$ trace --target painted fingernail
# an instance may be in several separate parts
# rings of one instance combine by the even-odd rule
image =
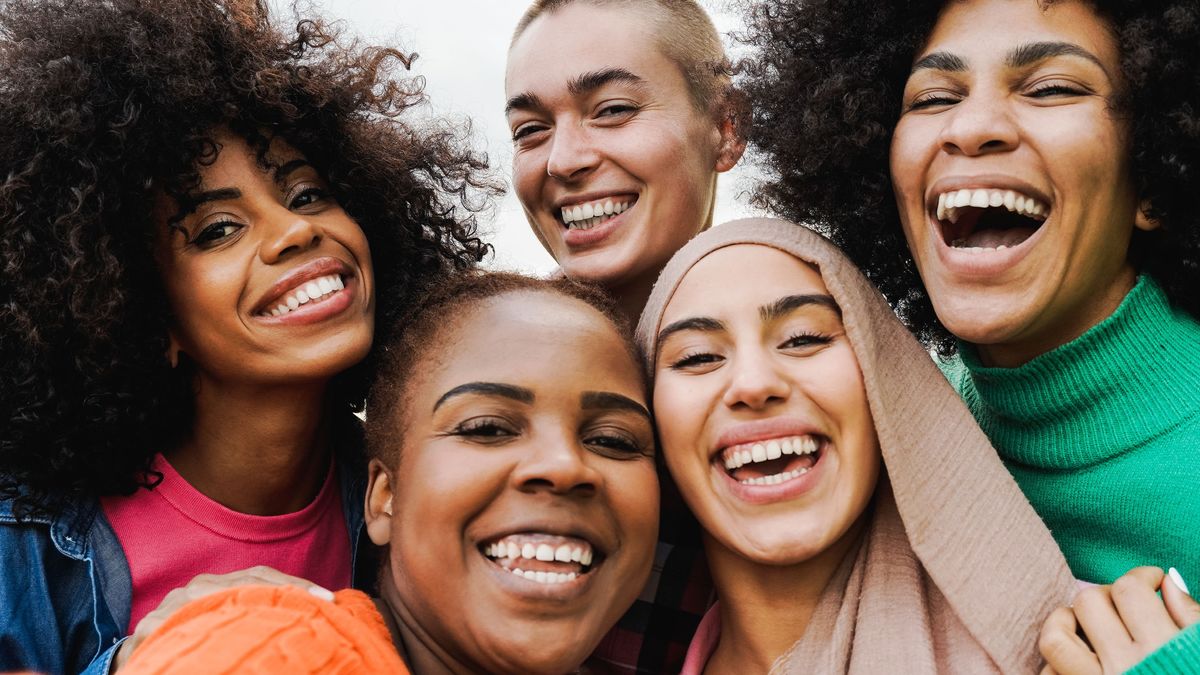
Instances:
[[[334,601],[334,593],[327,589],[317,586],[312,586],[308,588],[308,592],[318,598],[328,601]]]
[[[1191,595],[1188,587],[1175,567],[1171,567],[1168,571],[1168,575],[1178,588],[1188,595]]]

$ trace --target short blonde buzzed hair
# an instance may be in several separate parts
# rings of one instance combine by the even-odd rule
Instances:
[[[595,6],[640,6],[652,8],[658,12],[655,31],[664,55],[679,66],[684,76],[691,97],[697,109],[710,112],[724,111],[731,93],[731,65],[715,27],[707,13],[696,0],[535,0],[526,11],[515,28],[511,43],[515,43],[529,25],[538,18],[577,3],[585,3]]]

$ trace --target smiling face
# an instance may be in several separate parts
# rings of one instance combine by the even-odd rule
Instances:
[[[425,357],[407,391],[396,467],[388,468],[374,460],[368,502],[368,532],[377,545],[390,544],[390,567],[381,580],[383,593],[400,621],[422,646],[444,664],[479,672],[567,673],[579,665],[637,596],[648,577],[657,533],[658,489],[653,459],[655,438],[646,408],[641,370],[608,319],[581,301],[548,292],[520,291],[485,299],[433,338],[449,347]]]
[[[696,108],[680,67],[661,52],[654,28],[661,19],[656,10],[645,5],[604,7],[578,2],[536,18],[513,43],[506,73],[507,119],[514,139],[513,182],[530,223],[543,244],[570,278],[596,281],[613,290],[651,284],[670,256],[711,221],[717,173],[733,167],[742,152],[729,124],[719,124],[716,115]]]
[[[1110,314],[1133,285],[1134,274],[1126,255],[1134,226],[1150,227],[1139,215],[1130,168],[1126,123],[1109,107],[1120,86],[1119,51],[1108,24],[1087,4],[1070,0],[1043,5],[1033,0],[971,0],[948,3],[916,61],[904,93],[903,112],[892,139],[891,172],[905,234],[940,321],[955,335],[977,345],[984,362],[1011,367],[1073,339]]]
[[[362,229],[336,204],[320,174],[293,148],[279,139],[273,142],[264,168],[242,138],[226,133],[215,136],[221,149],[214,163],[200,169],[201,186],[182,204],[160,195],[155,212],[160,224],[155,253],[173,315],[171,342],[195,363],[200,376],[215,380],[271,384],[329,378],[363,359],[372,340],[374,310],[370,253]]]
[[[711,538],[736,555],[764,564],[797,564],[837,547],[865,511],[879,475],[880,453],[857,360],[849,344],[837,308],[816,271],[790,255],[763,245],[738,245],[719,249],[699,261],[684,277],[665,310],[657,343],[654,405],[665,461],[683,496]]]

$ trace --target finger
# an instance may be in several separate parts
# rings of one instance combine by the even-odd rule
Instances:
[[[1048,664],[1042,671],[1043,675],[1050,673],[1068,675],[1099,673],[1101,668],[1099,660],[1078,635],[1075,613],[1069,608],[1059,608],[1049,616],[1043,626],[1038,643],[1039,651]]]
[[[1140,567],[1132,570],[1115,581],[1110,592],[1113,603],[1124,626],[1134,641],[1146,645],[1160,645],[1173,637],[1180,630],[1168,612],[1163,600],[1158,595],[1158,589],[1162,582],[1164,575],[1161,569],[1156,567]]]
[[[1094,652],[1104,662],[1110,662],[1121,659],[1132,647],[1133,641],[1111,600],[1110,586],[1097,586],[1081,591],[1076,597],[1074,605],[1074,614]]]
[[[1162,585],[1162,598],[1167,610],[1175,624],[1181,629],[1186,628],[1200,621],[1200,604],[1189,594],[1187,586],[1176,569],[1172,567]]]
[[[333,592],[317,584],[302,578],[286,574],[265,566],[260,566],[221,575],[200,575],[193,579],[186,588],[186,593],[189,600],[198,599],[226,589],[250,585],[271,586],[296,586],[321,599],[331,601],[335,598]]]

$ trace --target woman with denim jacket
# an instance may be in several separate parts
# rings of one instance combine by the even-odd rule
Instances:
[[[464,195],[476,188],[490,189],[484,162],[443,132],[429,133],[400,119],[421,97],[419,81],[392,77],[411,58],[395,50],[341,45],[323,22],[305,19],[286,34],[269,23],[264,4],[242,0],[115,0],[103,3],[15,0],[0,17],[0,228],[0,345],[5,366],[0,393],[0,670],[23,668],[51,672],[106,672],[123,658],[159,605],[179,604],[192,577],[265,565],[329,588],[345,588],[374,568],[354,554],[362,524],[362,453],[355,411],[363,404],[360,364],[373,341],[375,319],[404,308],[421,285],[472,265],[485,253]]]

